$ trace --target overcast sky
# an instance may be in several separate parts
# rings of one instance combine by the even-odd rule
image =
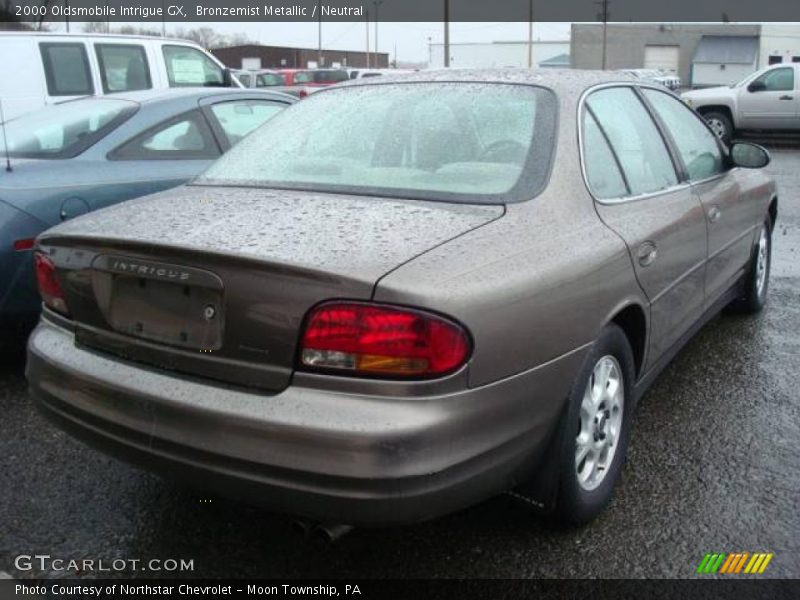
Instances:
[[[318,27],[316,22],[294,23],[248,23],[244,22],[226,23],[215,22],[209,23],[196,22],[183,24],[167,23],[167,34],[179,25],[185,28],[208,26],[223,34],[244,33],[253,40],[266,45],[279,45],[317,48],[318,40]],[[429,54],[428,43],[443,43],[444,23],[378,23],[378,52],[388,52],[393,59],[395,43],[398,61],[427,62]],[[450,42],[454,43],[528,40],[528,23],[485,23],[465,22],[450,24]],[[346,23],[322,23],[322,48],[363,51],[366,47],[366,25],[364,21]],[[570,23],[536,23],[534,27],[534,39],[551,40],[565,40],[569,39]],[[374,42],[375,25],[373,21],[370,25],[370,50],[375,51]],[[73,22],[72,30],[80,29],[80,25]],[[159,24],[153,22],[152,27],[158,28]],[[111,26],[124,25],[120,23]]]

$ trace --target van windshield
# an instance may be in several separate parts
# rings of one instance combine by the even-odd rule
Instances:
[[[549,170],[554,141],[556,100],[552,91],[533,86],[483,83],[426,83],[367,85],[328,89],[314,94],[274,117],[223,156],[195,183],[199,185],[227,185],[299,189],[474,203],[503,203],[530,199],[543,187]]]
[[[107,98],[95,98],[73,101],[47,107],[6,122],[5,131],[9,156],[19,158],[52,159],[73,158],[96,143],[136,112],[138,104],[130,101]],[[4,150],[2,134],[0,136],[0,150]]]

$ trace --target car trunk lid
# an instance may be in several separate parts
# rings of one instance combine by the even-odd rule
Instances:
[[[77,330],[78,343],[159,367],[233,383],[279,391],[289,384],[304,314],[314,305],[330,298],[369,299],[378,278],[433,247],[502,216],[503,206],[479,206],[255,189],[188,186],[174,191],[127,202],[63,224],[42,235],[39,243],[56,264]]]

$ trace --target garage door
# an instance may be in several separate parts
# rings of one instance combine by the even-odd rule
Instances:
[[[645,49],[645,56],[644,67],[650,69],[658,69],[677,74],[679,66],[679,46],[648,45]]]

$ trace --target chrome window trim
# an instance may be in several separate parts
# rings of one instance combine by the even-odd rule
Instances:
[[[616,205],[640,201],[661,196],[688,188],[699,182],[679,181],[676,185],[652,192],[628,196],[608,198],[598,198],[589,185],[585,162],[582,118],[585,108],[585,102],[587,97],[598,90],[617,87],[630,88],[637,97],[636,88],[650,88],[661,92],[665,91],[653,85],[624,82],[620,82],[611,82],[594,85],[584,90],[581,95],[578,102],[576,120],[581,172],[585,187],[595,202],[605,205]],[[671,157],[671,150],[668,142],[661,137],[667,150]],[[654,125],[658,128],[658,123],[653,120]],[[676,176],[680,176],[676,168]],[[718,174],[713,177],[722,175]]]

